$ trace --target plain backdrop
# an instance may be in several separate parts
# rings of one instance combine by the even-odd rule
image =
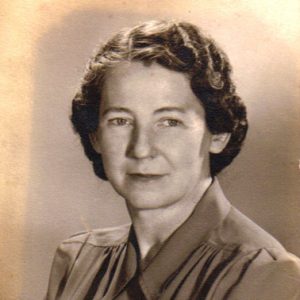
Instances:
[[[78,136],[73,133],[69,119],[71,101],[79,85],[86,63],[97,44],[103,42],[119,29],[150,19],[169,19],[186,20],[197,24],[208,34],[212,36],[228,55],[233,66],[233,75],[238,92],[247,105],[250,127],[244,148],[236,160],[218,177],[229,200],[244,213],[273,235],[291,252],[300,255],[300,181],[299,161],[300,157],[299,82],[299,33],[295,16],[295,1],[290,1],[290,6],[281,1],[263,1],[258,4],[253,0],[251,5],[246,1],[187,1],[185,5],[179,1],[162,1],[160,5],[154,1],[113,1],[115,5],[107,5],[102,1],[91,1],[78,5],[71,1],[69,5],[61,6],[58,1],[33,1],[35,6],[25,28],[28,38],[21,38],[26,43],[30,35],[34,35],[31,50],[34,54],[27,72],[31,89],[30,105],[19,114],[28,116],[30,131],[26,145],[21,144],[17,136],[12,137],[13,149],[26,149],[29,155],[26,167],[27,181],[25,190],[17,205],[19,212],[3,220],[1,226],[9,226],[8,242],[16,231],[21,232],[17,244],[19,264],[11,274],[19,287],[2,285],[3,299],[20,299],[25,300],[42,299],[46,291],[51,262],[56,248],[62,240],[74,233],[92,228],[107,227],[129,222],[124,202],[107,184],[94,176],[90,162],[85,158]],[[10,263],[8,245],[1,261],[7,269]],[[24,122],[16,114],[13,122]],[[16,58],[22,67],[21,54]],[[8,202],[3,202],[3,207],[10,207]],[[41,30],[40,34],[33,34],[35,30]],[[22,180],[22,172],[16,180]],[[20,48],[25,45],[15,42]],[[17,33],[14,38],[21,41]],[[15,92],[22,98],[22,93]],[[20,33],[23,26],[19,25]]]

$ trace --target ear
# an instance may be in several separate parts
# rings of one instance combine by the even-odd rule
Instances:
[[[99,139],[97,132],[98,131],[91,133],[90,132],[89,137],[90,141],[95,151],[99,154],[101,154],[101,149]]]
[[[212,135],[211,143],[210,148],[210,153],[218,154],[218,153],[222,152],[228,143],[231,136],[231,134],[226,132],[224,133],[216,134]]]

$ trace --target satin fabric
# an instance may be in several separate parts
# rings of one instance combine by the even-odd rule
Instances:
[[[57,250],[53,263],[46,300],[62,299],[83,300],[96,299],[113,300],[124,300],[135,299],[139,300],[170,299],[185,300],[202,299],[231,300],[252,299],[276,299],[293,300],[300,299],[300,262],[298,258],[287,252],[279,242],[233,207],[225,197],[216,179],[199,202],[190,217],[167,240],[153,259],[141,269],[138,264],[138,250],[134,232],[131,226],[127,225],[115,228],[98,230],[77,234],[62,243]]]

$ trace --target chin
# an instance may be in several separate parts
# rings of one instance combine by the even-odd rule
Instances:
[[[142,193],[130,193],[124,196],[125,199],[128,207],[129,207],[136,210],[146,210],[163,208],[172,204],[177,201],[172,200],[172,197],[166,195],[164,196],[160,194],[145,191]]]

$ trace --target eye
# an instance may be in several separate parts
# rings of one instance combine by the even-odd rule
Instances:
[[[182,123],[181,121],[176,119],[171,119],[171,118],[169,119],[165,119],[160,122],[159,126],[162,127],[177,127],[183,124]]]
[[[110,125],[119,126],[128,126],[132,125],[132,120],[124,118],[117,117],[119,118],[115,118],[108,120],[108,122]]]

